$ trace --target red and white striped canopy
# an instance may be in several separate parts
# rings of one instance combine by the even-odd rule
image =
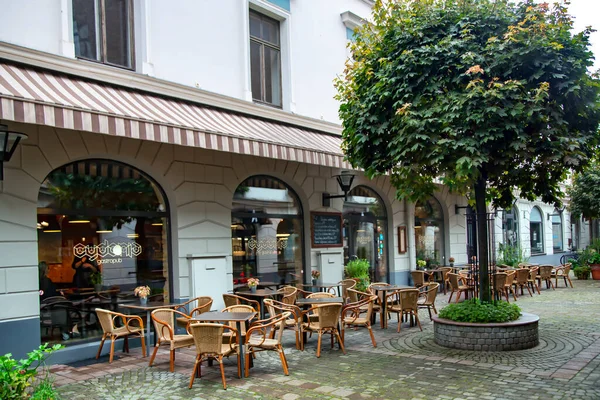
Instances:
[[[340,137],[312,130],[265,120],[250,116],[161,96],[104,84],[49,71],[45,71],[0,62],[0,119],[65,128],[208,149],[349,169],[348,163],[344,163]]]

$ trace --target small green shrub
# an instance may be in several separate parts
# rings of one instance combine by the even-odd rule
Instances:
[[[455,304],[451,304],[440,310],[439,317],[458,322],[483,323],[499,323],[512,321],[518,319],[521,314],[520,308],[515,304],[511,304],[504,301],[499,301],[488,303],[483,303],[478,299],[474,299]]]
[[[590,279],[589,278],[591,271],[591,267],[586,265],[584,266],[578,266],[573,269],[573,272],[577,279],[584,280]]]
[[[514,267],[518,267],[518,264],[523,263],[528,261],[529,257],[526,257],[525,252],[519,245],[514,246],[501,244],[500,242],[498,250],[497,264],[502,264]]]
[[[8,353],[0,357],[0,399],[5,400],[12,400],[28,398],[30,394],[36,399],[57,399],[58,397],[54,390],[51,378],[47,376],[36,383],[37,371],[39,367],[45,364],[45,360],[55,351],[65,347],[59,344],[50,346],[46,343],[29,353],[27,359],[19,361],[12,359],[12,354]],[[49,390],[53,389],[54,393]]]
[[[345,268],[346,277],[355,279],[357,281],[356,290],[362,291],[366,291],[370,283],[369,270],[370,266],[369,262],[365,259],[358,259],[348,262]]]

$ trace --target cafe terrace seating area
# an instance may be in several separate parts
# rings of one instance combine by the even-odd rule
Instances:
[[[356,285],[351,279],[332,284],[285,286],[275,289],[256,289],[240,288],[235,294],[223,293],[223,309],[212,308],[215,299],[203,296],[176,305],[157,300],[146,304],[116,303],[114,309],[97,307],[92,311],[103,333],[96,358],[102,363],[111,363],[130,350],[130,340],[135,339],[141,342],[141,347],[134,350],[149,367],[167,368],[171,373],[186,368],[189,375],[189,388],[202,384],[202,373],[218,371],[224,390],[231,380],[252,379],[253,370],[266,360],[272,363],[272,358],[265,359],[267,353],[279,358],[280,374],[287,375],[302,364],[289,364],[286,354],[293,352],[301,357],[328,357],[331,352],[346,353],[369,346],[377,348],[377,337],[389,338],[396,333],[419,329],[432,323],[431,318],[444,303],[455,302],[477,295],[477,265],[455,268],[446,267],[412,272],[413,286],[402,286],[379,282],[372,283],[365,292],[356,290]],[[560,266],[540,265],[522,265],[518,268],[495,266],[490,269],[491,286],[498,298],[516,302],[522,296],[552,296],[552,292],[558,288],[574,288],[569,276],[570,264]],[[65,308],[76,316],[65,299],[54,299],[57,309]],[[100,357],[103,346],[110,342],[109,358]],[[85,316],[76,315],[84,321]]]

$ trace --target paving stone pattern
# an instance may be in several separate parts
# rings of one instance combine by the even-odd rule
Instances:
[[[524,311],[539,315],[540,345],[532,349],[500,352],[479,352],[444,348],[434,343],[432,326],[426,311],[420,313],[423,331],[403,323],[401,333],[396,333],[396,317],[392,317],[388,329],[382,331],[378,325],[374,330],[378,344],[374,349],[365,330],[346,332],[346,356],[336,347],[331,349],[329,339],[323,341],[323,352],[318,360],[315,355],[316,337],[309,339],[304,352],[295,351],[292,331],[284,335],[290,375],[284,376],[277,353],[261,353],[257,357],[248,379],[237,379],[235,358],[226,360],[227,391],[222,389],[218,367],[203,366],[202,379],[196,379],[192,390],[187,389],[194,356],[193,350],[177,351],[175,373],[168,372],[168,352],[160,351],[155,366],[149,369],[138,348],[130,354],[119,353],[115,361],[109,365],[106,358],[68,365],[56,365],[51,368],[63,399],[236,399],[523,399],[600,399],[600,281],[574,281],[575,289],[561,287],[556,290],[543,290],[541,295],[519,297],[518,303]],[[447,296],[440,295],[437,301],[441,309],[447,302]]]

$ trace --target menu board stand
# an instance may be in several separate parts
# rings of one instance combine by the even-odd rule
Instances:
[[[311,212],[311,240],[313,248],[338,247],[343,247],[343,240],[342,231],[343,217],[341,213],[321,212]]]

